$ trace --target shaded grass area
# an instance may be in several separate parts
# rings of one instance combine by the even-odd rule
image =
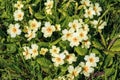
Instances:
[[[21,53],[22,53],[22,49],[19,47],[23,46],[17,42],[21,42],[22,44],[26,40],[18,38],[18,40],[14,39],[11,41],[9,40],[11,40],[8,36],[6,31],[7,31],[9,23],[14,23],[13,20],[13,15],[14,9],[11,5],[12,4],[13,4],[17,1],[11,0],[0,0],[0,79],[3,80],[10,80],[14,79],[19,80],[40,80],[44,79],[45,80],[49,80],[49,76],[50,77],[55,77],[56,74],[54,74],[59,72],[60,71],[56,69],[54,70],[53,71],[51,66],[48,70],[48,68],[42,68],[42,65],[39,65],[36,60],[30,59],[32,60],[25,61]],[[102,33],[105,41],[106,46],[103,47],[103,49],[96,49],[98,53],[99,51],[101,55],[101,60],[103,60],[98,66],[98,71],[92,74],[92,76],[88,78],[84,78],[84,79],[89,80],[119,80],[120,78],[120,46],[115,49],[111,51],[110,48],[111,50],[112,45],[114,45],[116,40],[117,40],[116,36],[120,35],[120,0],[91,0],[94,2],[99,2],[103,9],[103,13],[106,13],[100,17],[106,21],[107,21],[107,25],[103,31]],[[34,7],[32,8],[36,8],[34,12],[37,12],[37,9],[42,10],[42,7],[45,5],[41,3],[45,1],[46,0],[40,0],[40,3],[38,0],[31,0],[30,4],[32,3],[36,3],[38,7]],[[69,10],[68,15],[72,16],[75,14],[77,14],[77,11],[76,13],[72,12],[74,11],[74,4],[70,4],[72,5],[67,8],[68,12]],[[56,17],[57,14],[54,15],[54,16],[56,19],[53,18],[53,23],[55,23],[59,18],[62,15],[58,13],[59,17]],[[96,33],[96,34],[94,37],[100,42],[101,42],[99,33]],[[58,1],[58,8],[62,6],[59,5],[62,1],[66,1],[64,0],[56,0]],[[83,75],[82,75],[78,78],[83,78]],[[117,45],[120,45],[120,40],[118,42],[119,44]],[[36,17],[34,16],[33,16],[29,18]],[[79,0],[75,0],[78,1],[79,3]],[[19,49],[19,50],[16,49],[20,48]],[[30,0],[25,0],[28,1]],[[38,5],[41,4],[40,6]],[[16,44],[13,43],[15,43],[16,41]],[[42,62],[45,63],[47,62]],[[38,1],[38,3],[36,2]],[[27,14],[27,11],[26,12]],[[49,75],[50,73],[50,76]]]

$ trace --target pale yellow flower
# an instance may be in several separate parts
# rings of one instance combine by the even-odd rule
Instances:
[[[42,33],[43,33],[45,38],[50,37],[51,37],[52,34],[55,30],[55,26],[51,25],[50,22],[45,22],[45,27],[42,27]]]
[[[73,22],[69,22],[68,26],[70,27],[70,30],[75,31],[77,31],[80,27],[81,29],[81,25],[78,20],[75,19]]]
[[[80,43],[80,39],[78,34],[77,33],[73,33],[71,38],[70,41],[70,45],[71,47],[78,46]]]
[[[88,40],[84,40],[83,42],[82,40],[82,48],[89,48],[91,44],[92,43]]]
[[[61,32],[63,33],[62,39],[63,41],[66,40],[70,40],[72,37],[73,31],[65,29]]]
[[[81,3],[83,6],[84,4],[84,8],[90,6],[91,3],[90,0],[82,0]]]
[[[93,10],[94,10],[97,16],[99,16],[101,11],[102,11],[102,9],[99,5],[99,3],[95,3],[94,7],[93,5]]]
[[[25,34],[25,37],[27,37],[27,40],[30,41],[31,39],[36,37],[36,33],[34,31],[28,30],[27,34]]]
[[[48,49],[46,48],[41,48],[40,53],[41,55],[45,55],[48,51]]]
[[[89,63],[87,63],[81,62],[80,65],[82,68],[82,73],[87,77],[88,77],[91,75],[89,74],[94,72],[94,70]]]
[[[94,53],[89,54],[91,55],[86,55],[84,59],[86,61],[88,61],[86,62],[90,64],[90,66],[95,67],[98,65],[95,63],[99,62],[99,57],[96,57]]]
[[[14,7],[19,9],[23,8],[24,5],[23,5],[21,1],[17,1],[17,2],[14,6]]]
[[[84,17],[87,18],[93,18],[94,14],[95,16],[95,10],[94,12],[93,7],[89,7],[89,9],[85,9],[85,12]]]
[[[32,44],[31,47],[30,52],[32,57],[35,58],[37,55],[38,57],[38,45],[36,44]]]
[[[24,12],[21,10],[17,10],[15,11],[13,17],[14,15],[14,20],[17,21],[22,21],[24,16]]]
[[[53,57],[52,60],[54,62],[54,66],[58,67],[59,65],[63,65],[64,64],[65,54],[61,53],[62,54],[58,54]]]
[[[9,33],[11,37],[14,38],[18,35],[22,34],[21,33],[21,30],[19,29],[20,25],[17,23],[15,24],[11,24],[9,25],[9,29],[7,31],[8,35]]]
[[[65,50],[61,53],[64,53],[66,55],[65,60],[70,64],[71,64],[77,60],[77,58],[74,53],[71,53],[71,54],[66,50]]]
[[[36,32],[41,25],[41,22],[37,22],[37,21],[38,20],[34,19],[29,21],[30,29]]]
[[[78,66],[74,68],[71,64],[68,68],[69,75],[68,73],[67,77],[68,77],[72,79],[72,80],[76,77],[78,76],[81,71],[81,67]]]
[[[53,0],[47,0],[47,2],[45,2],[45,4],[46,8],[44,9],[49,9],[53,8]]]
[[[51,55],[54,56],[58,55],[60,51],[60,48],[55,46],[52,46],[52,48],[50,50]]]
[[[24,48],[23,46],[24,51],[23,54],[26,60],[29,59],[31,59],[30,48],[25,46]]]
[[[78,37],[80,40],[81,43],[82,41],[88,39],[87,33],[89,33],[83,29],[80,29],[77,31]]]
[[[61,29],[61,28],[60,24],[57,24],[55,25],[56,31],[60,31]]]

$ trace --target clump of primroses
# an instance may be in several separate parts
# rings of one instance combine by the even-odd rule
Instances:
[[[107,24],[104,20],[101,20],[97,19],[101,14],[102,9],[99,4],[100,3],[93,3],[89,0],[81,0],[79,6],[83,9],[83,13],[84,13],[82,18],[76,19],[75,18],[69,22],[68,21],[67,27],[63,28],[64,26],[61,27],[61,22],[60,24],[58,23],[55,24],[50,21],[39,21],[39,20],[35,18],[31,19],[31,18],[26,22],[24,22],[24,26],[21,24],[24,19],[24,17],[26,17],[23,10],[24,6],[22,2],[23,1],[17,1],[14,5],[15,10],[13,14],[14,19],[15,23],[10,23],[8,27],[7,33],[9,34],[11,38],[15,38],[18,36],[26,38],[26,42],[29,42],[35,39],[39,35],[36,33],[41,32],[42,36],[42,38],[46,38],[44,39],[50,38],[53,36],[54,32],[58,32],[60,35],[61,42],[62,41],[67,41],[69,42],[68,45],[70,48],[74,50],[75,49],[73,48],[78,46],[84,48],[90,48],[92,43],[91,44],[90,34],[91,36],[90,32],[89,34],[91,27],[96,29],[94,30],[100,30],[102,31]],[[89,55],[85,55],[84,60],[84,61],[79,62],[79,64],[75,66],[74,63],[76,63],[78,59],[78,53],[77,55],[74,51],[72,52],[66,49],[61,49],[61,47],[57,43],[48,47],[39,47],[38,44],[33,41],[30,46],[23,46],[23,51],[22,53],[26,61],[32,58],[37,58],[39,54],[41,56],[39,57],[48,56],[46,55],[50,54],[50,60],[53,64],[55,68],[56,67],[64,66],[64,64],[67,64],[68,66],[66,73],[68,73],[63,76],[60,76],[52,80],[74,80],[77,76],[82,74],[83,75],[87,77],[89,77],[92,72],[93,74],[94,70],[94,69],[99,61],[99,57],[96,56],[95,53],[90,53]],[[54,8],[54,0],[46,0],[44,4],[44,10],[45,14],[50,16],[51,15],[54,13],[52,9]],[[89,23],[88,23],[84,20],[88,19],[89,21]],[[32,10],[31,6],[30,9]],[[95,19],[93,18],[96,17]]]

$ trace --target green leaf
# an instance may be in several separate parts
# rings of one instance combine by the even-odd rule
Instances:
[[[15,52],[17,47],[16,44],[8,44],[6,45],[7,49],[7,52],[10,53],[14,53]]]
[[[35,15],[35,18],[40,19],[44,19],[46,17],[40,14],[42,13],[37,12],[39,13],[35,13],[34,17]]]
[[[44,80],[52,80],[50,76],[46,77],[45,76]]]
[[[82,56],[85,55],[88,51],[86,48],[76,47],[74,49],[76,53],[77,51],[77,54]]]
[[[111,55],[107,55],[106,59],[105,57],[105,61],[104,65],[105,63],[104,67],[108,67],[112,65],[113,61],[113,56]]]
[[[38,58],[37,61],[40,65],[44,67],[51,68],[52,66],[52,65],[51,61],[47,59],[42,57],[43,58]]]
[[[37,44],[41,47],[45,47],[49,46],[49,43],[47,42],[40,42]]]
[[[105,69],[105,73],[106,77],[110,77],[111,76],[115,73],[115,69],[113,67],[111,68],[107,68]]]
[[[110,49],[112,51],[120,51],[120,39],[117,39],[113,45]]]
[[[97,40],[95,38],[92,42],[93,46],[98,49],[104,49],[103,45]]]
[[[63,41],[59,42],[60,48],[61,46],[64,50],[65,49],[70,47],[68,45],[70,44],[66,41]]]

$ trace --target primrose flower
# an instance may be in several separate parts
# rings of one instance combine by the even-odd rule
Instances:
[[[17,10],[15,11],[13,17],[14,15],[14,20],[17,21],[22,21],[24,16],[24,12],[21,10]]]
[[[89,33],[83,29],[79,29],[77,32],[79,40],[80,40],[80,42],[84,40],[88,39],[87,33]]]
[[[93,5],[93,10],[94,10],[97,16],[99,16],[101,11],[102,11],[102,9],[99,5],[99,3],[95,3],[94,7]]]
[[[82,0],[81,3],[83,6],[84,4],[84,8],[90,6],[90,2],[91,4],[90,0]]]
[[[69,22],[69,24],[68,24],[70,28],[70,30],[74,31],[78,30],[81,26],[81,25],[78,20],[74,20],[73,22]]]
[[[85,9],[85,12],[84,17],[87,18],[93,18],[93,15],[95,15],[95,10],[94,12],[93,7],[89,7],[89,9]]]
[[[41,22],[38,22],[34,19],[29,21],[30,29],[35,31],[36,32],[41,25]]]
[[[91,44],[91,43],[88,39],[83,41],[82,42],[82,48],[85,48],[83,47],[88,48],[89,48]]]
[[[9,29],[7,31],[8,35],[9,33],[11,37],[14,38],[18,35],[22,34],[21,33],[21,30],[19,29],[20,25],[17,23],[15,24],[11,24],[9,25]]]
[[[61,28],[60,24],[57,24],[55,25],[56,31],[60,31],[61,29]]]
[[[26,40],[30,41],[31,39],[36,37],[36,33],[34,31],[28,30],[27,34],[25,34],[25,37],[29,38]]]
[[[86,60],[88,64],[89,63],[92,67],[96,67],[98,65],[95,63],[99,62],[99,57],[96,57],[94,53],[89,54],[91,55],[86,55],[84,58],[85,62]]]
[[[74,68],[71,64],[68,68],[68,70],[69,74],[66,76],[72,79],[73,80],[75,76],[76,77],[77,77],[81,71],[81,67],[78,66]]]
[[[52,15],[52,10],[50,9],[45,9],[46,14]]]
[[[89,74],[94,72],[94,70],[91,66],[91,65],[87,63],[81,62],[80,65],[82,68],[82,73],[87,77],[88,77],[91,75]]]
[[[73,33],[71,38],[70,41],[70,45],[71,47],[78,46],[80,43],[80,39],[78,34],[77,33]]]
[[[42,27],[42,33],[44,33],[44,37],[47,38],[47,37],[51,37],[52,34],[55,30],[55,26],[51,25],[50,22],[45,22],[45,27]]]
[[[50,9],[53,8],[53,0],[47,0],[47,2],[45,2],[46,9]]]
[[[62,31],[63,34],[62,39],[63,41],[68,40],[70,40],[72,37],[73,31],[65,29],[63,30]]]
[[[23,8],[23,5],[21,1],[17,1],[17,2],[14,6],[14,7],[19,9]]]
[[[59,54],[60,50],[60,48],[55,46],[52,46],[52,49],[50,49],[50,52],[52,56],[55,56]]]
[[[37,55],[38,57],[38,45],[36,44],[32,44],[31,47],[30,52],[32,57],[35,58]]]
[[[66,54],[65,60],[68,61],[69,64],[71,64],[77,60],[77,56],[76,58],[75,54],[71,54],[67,53]]]
[[[64,64],[65,54],[61,53],[62,54],[58,54],[53,57],[52,60],[53,61],[55,66],[58,67],[59,65],[63,65]]]
[[[99,30],[104,29],[104,28],[107,24],[105,21],[101,20],[99,22],[96,20],[91,21],[91,24],[94,25],[94,28],[98,28]]]
[[[24,51],[23,54],[26,60],[29,59],[31,59],[30,48],[25,46],[24,48],[23,46]]]
[[[48,49],[46,48],[41,48],[40,53],[41,55],[45,55],[48,51]]]
[[[89,29],[88,24],[83,24],[82,27],[83,30],[87,32],[89,31]]]

